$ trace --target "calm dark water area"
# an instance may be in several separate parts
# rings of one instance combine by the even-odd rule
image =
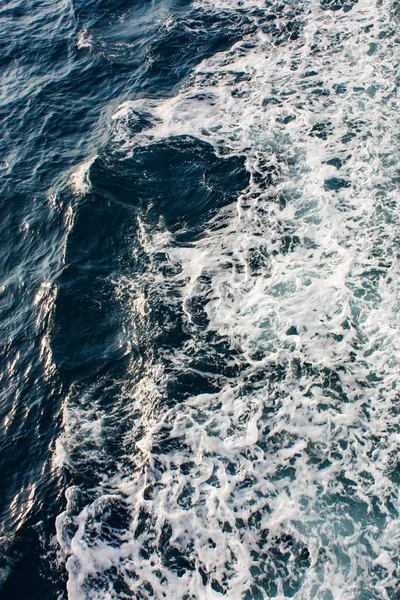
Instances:
[[[400,598],[399,390],[400,336],[400,198],[398,94],[400,54],[399,5],[393,0],[128,0],[4,0],[0,5],[0,194],[0,354],[0,599],[5,600],[85,600],[144,599],[191,600],[295,598],[305,600],[395,600]]]

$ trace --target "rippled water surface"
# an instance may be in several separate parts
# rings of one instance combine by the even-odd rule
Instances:
[[[4,0],[0,7],[1,132],[0,143],[1,220],[0,323],[1,332],[0,473],[0,597],[5,600],[257,600],[294,598],[298,600],[398,600],[400,596],[400,383],[400,220],[399,119],[400,9],[396,0]]]

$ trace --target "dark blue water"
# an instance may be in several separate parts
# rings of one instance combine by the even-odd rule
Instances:
[[[5,600],[152,598],[188,600],[282,598],[363,600],[399,598],[399,305],[399,130],[396,112],[399,56],[398,9],[390,0],[194,2],[183,0],[12,1],[0,5],[1,132],[0,147],[1,204],[0,341],[1,354],[0,453],[0,597]]]
[[[218,210],[218,204],[229,202],[246,176],[238,171],[231,190],[221,189],[220,197],[202,200],[202,208],[185,206],[185,189],[175,208],[166,209],[163,190],[166,167],[159,166],[159,160],[171,160],[176,170],[168,175],[167,185],[172,189],[186,146],[154,148],[125,170],[107,154],[108,120],[113,109],[126,97],[169,95],[200,59],[232,44],[241,34],[240,25],[246,18],[208,18],[193,14],[193,31],[185,31],[188,2],[165,3],[160,9],[178,17],[174,31],[163,33],[152,13],[155,9],[152,2],[96,2],[6,2],[1,7],[2,134],[1,149],[1,225],[2,229],[1,272],[2,382],[1,497],[1,567],[5,582],[1,593],[4,598],[55,598],[65,587],[65,574],[53,564],[56,557],[44,558],[55,532],[54,521],[64,504],[63,492],[72,475],[54,473],[51,464],[54,444],[61,427],[60,406],[72,383],[96,377],[99,372],[109,371],[109,377],[121,378],[126,360],[120,342],[122,322],[106,284],[111,274],[146,268],[129,256],[135,233],[135,215],[145,208],[152,189],[144,182],[136,181],[143,162],[153,171],[161,202],[154,210],[153,221],[166,211],[172,224],[183,218],[193,221],[193,236],[197,230],[199,213]],[[220,165],[208,148],[204,157],[201,144],[187,143],[187,152],[196,164],[186,174],[195,195],[202,172],[207,168],[223,189],[225,177],[242,166],[239,161]],[[94,191],[85,201],[76,200],[65,185],[72,167],[100,148],[102,155],[93,167]],[[84,30],[93,31],[95,41],[91,53],[77,47],[78,33]],[[68,242],[68,210],[78,212]],[[56,285],[60,286],[55,305],[51,299]],[[146,357],[146,347],[136,350]],[[85,476],[96,478],[95,469]]]

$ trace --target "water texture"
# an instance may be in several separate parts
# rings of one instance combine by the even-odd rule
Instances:
[[[400,11],[396,0],[165,0],[85,1],[11,0],[0,6],[1,132],[0,146],[1,218],[0,326],[1,330],[0,475],[0,599],[40,600],[259,600],[293,598],[299,600],[397,600],[400,596],[400,383],[400,220],[399,119]]]

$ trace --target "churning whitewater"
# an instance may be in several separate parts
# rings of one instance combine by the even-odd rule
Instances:
[[[79,203],[99,189],[118,205],[135,201],[132,230],[125,237],[131,268],[109,275],[107,283],[122,317],[121,335],[115,342],[116,359],[126,361],[117,388],[108,373],[72,384],[63,404],[63,430],[57,442],[54,465],[76,474],[66,492],[66,509],[56,518],[60,561],[66,565],[68,600],[160,599],[175,600],[250,600],[294,598],[298,600],[395,600],[400,592],[399,405],[400,224],[398,91],[400,47],[398,6],[390,0],[357,0],[278,2],[255,0],[200,0],[175,13],[166,3],[151,2],[142,11],[139,25],[165,31],[200,29],[207,16],[217,28],[222,20],[236,33],[227,48],[209,53],[169,95],[140,94],[120,104],[109,121],[109,141],[71,175],[70,181]],[[83,31],[78,41],[83,52],[99,52],[95,39]],[[105,390],[112,394],[113,402],[103,403]],[[196,208],[186,208],[195,194]],[[80,225],[73,221],[70,236]]]

